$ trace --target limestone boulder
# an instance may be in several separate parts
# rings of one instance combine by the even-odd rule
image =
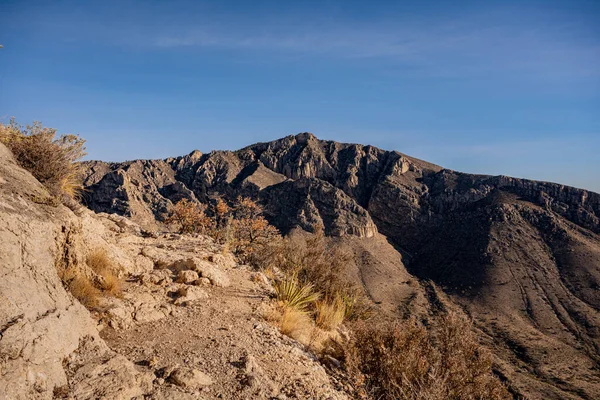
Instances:
[[[73,377],[62,363],[78,350],[82,341],[89,340],[97,343],[98,353],[103,353],[106,357],[96,365],[102,365],[114,358],[98,335],[96,325],[89,313],[64,287],[57,273],[57,267],[66,266],[76,267],[85,265],[85,239],[82,227],[82,218],[69,209],[53,201],[45,188],[28,172],[18,166],[7,148],[0,143],[0,277],[0,376],[0,399],[52,399],[54,391],[77,384],[79,388],[89,388],[104,384],[100,377],[103,373],[101,369],[115,371],[115,377],[128,370],[129,386],[136,387],[138,379],[131,363],[120,358],[104,366]],[[86,394],[94,392],[87,389],[77,389],[74,399],[97,398]],[[144,389],[138,388],[125,393],[138,395],[144,393]],[[117,398],[107,394],[104,398]]]

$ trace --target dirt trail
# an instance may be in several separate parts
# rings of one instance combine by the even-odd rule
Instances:
[[[127,329],[105,328],[101,335],[113,350],[134,362],[140,370],[153,372],[156,377],[152,399],[258,399],[262,398],[293,399],[342,399],[347,397],[335,388],[338,384],[325,371],[318,361],[297,342],[283,335],[263,319],[262,315],[270,300],[266,286],[251,281],[253,272],[249,267],[241,266],[226,271],[231,283],[229,287],[202,287],[208,294],[208,298],[192,302],[188,305],[174,307],[169,315],[159,320],[133,325]],[[179,366],[196,369],[211,377],[214,383],[203,388],[187,389],[162,378]],[[154,291],[153,285],[129,282],[125,292]],[[163,296],[163,302],[173,302],[168,296]]]

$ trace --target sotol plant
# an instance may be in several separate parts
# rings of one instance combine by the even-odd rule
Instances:
[[[313,291],[313,285],[300,283],[298,279],[294,276],[288,276],[276,282],[275,283],[274,287],[277,294],[277,299],[286,307],[292,308],[303,311],[320,298],[320,294]]]

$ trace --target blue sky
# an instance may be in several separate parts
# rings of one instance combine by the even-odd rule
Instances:
[[[89,158],[117,161],[138,158],[160,158],[185,154],[193,150],[236,149],[257,141],[266,141],[307,130],[324,139],[363,143],[400,151],[459,171],[507,175],[553,181],[600,191],[600,1],[293,1],[44,1],[0,1],[0,118],[6,121],[12,115],[22,124],[38,120],[65,133],[78,133],[88,140]]]

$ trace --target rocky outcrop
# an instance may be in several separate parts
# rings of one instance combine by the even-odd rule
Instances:
[[[137,371],[132,371],[133,365],[109,350],[100,338],[95,324],[87,310],[65,290],[57,274],[57,264],[63,263],[74,264],[81,263],[84,255],[80,250],[85,240],[81,231],[82,220],[67,208],[54,204],[45,188],[26,171],[17,166],[9,151],[0,144],[0,276],[0,399],[52,399],[54,392],[71,384],[81,387],[88,385],[94,386],[93,381],[101,377],[108,386],[125,388],[136,395],[145,393],[144,385],[138,385],[143,379]],[[83,344],[94,342],[95,364],[98,368],[79,375],[64,366]],[[117,396],[118,388],[113,392],[106,388],[109,398],[131,398]],[[129,383],[120,371],[130,370],[128,377],[136,377]],[[74,397],[78,399],[94,398],[83,394],[87,388]]]
[[[297,180],[291,180],[284,183],[272,186],[261,193],[261,197],[267,205],[266,213],[270,218],[283,232],[287,232],[296,227],[312,232],[319,228],[324,228],[326,234],[333,236],[355,235],[361,237],[371,237],[378,231],[366,210],[340,189],[324,181],[313,178],[302,178]]]
[[[177,201],[183,198],[195,199],[194,193],[175,179],[175,173],[165,161],[159,160],[137,161],[121,164],[94,162],[85,163],[89,172],[84,182],[87,186],[87,191],[83,199],[90,204],[95,211],[115,213],[129,217],[147,227],[153,227],[155,219],[166,213],[171,200]]]

